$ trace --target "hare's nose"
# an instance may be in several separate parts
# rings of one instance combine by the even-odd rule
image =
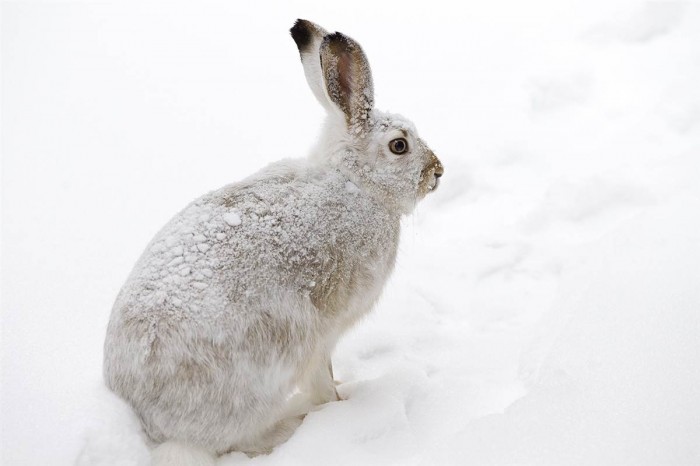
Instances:
[[[437,178],[441,177],[443,175],[444,171],[443,167],[439,160],[436,159],[436,162],[434,168],[434,176]]]
[[[442,175],[443,174],[442,171],[438,172],[437,170],[434,174],[434,175],[436,178],[440,178]]]

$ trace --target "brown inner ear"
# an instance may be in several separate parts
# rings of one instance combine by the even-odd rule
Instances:
[[[343,50],[338,58],[337,66],[338,76],[338,83],[341,89],[341,96],[344,97],[346,108],[350,109],[350,102],[352,101],[353,87],[353,67],[354,61],[351,53]]]
[[[335,33],[325,36],[320,48],[321,62],[328,97],[345,115],[346,122],[355,134],[359,134],[364,126],[369,123],[369,115],[373,106],[373,97],[371,73],[362,49],[351,39],[339,33]]]

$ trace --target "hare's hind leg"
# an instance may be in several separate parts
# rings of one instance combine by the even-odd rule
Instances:
[[[281,420],[255,438],[248,441],[236,444],[233,450],[242,452],[251,457],[263,454],[268,454],[272,452],[273,448],[287,441],[303,421],[304,415],[298,415]]]

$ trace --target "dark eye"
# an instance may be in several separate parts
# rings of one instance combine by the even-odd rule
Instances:
[[[390,141],[389,146],[390,150],[395,154],[401,154],[405,153],[408,149],[408,144],[405,138],[398,138]]]

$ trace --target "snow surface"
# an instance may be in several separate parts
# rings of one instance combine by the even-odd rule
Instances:
[[[342,400],[310,413],[291,439],[268,456],[251,459],[235,453],[218,460],[220,465],[271,464],[653,464],[700,464],[700,339],[700,26],[700,6],[690,4],[499,2],[482,4],[357,2],[343,11],[331,2],[240,5],[207,2],[189,5],[145,3],[4,3],[2,7],[2,405],[2,465],[111,465],[147,465],[148,451],[133,413],[101,386],[101,347],[112,302],[138,256],[162,225],[196,196],[246,176],[273,160],[306,155],[321,122],[322,111],[307,88],[296,47],[286,31],[299,16],[350,34],[362,44],[373,67],[377,107],[408,115],[446,167],[440,186],[405,222],[397,269],[376,311],[342,340],[333,357]]]

